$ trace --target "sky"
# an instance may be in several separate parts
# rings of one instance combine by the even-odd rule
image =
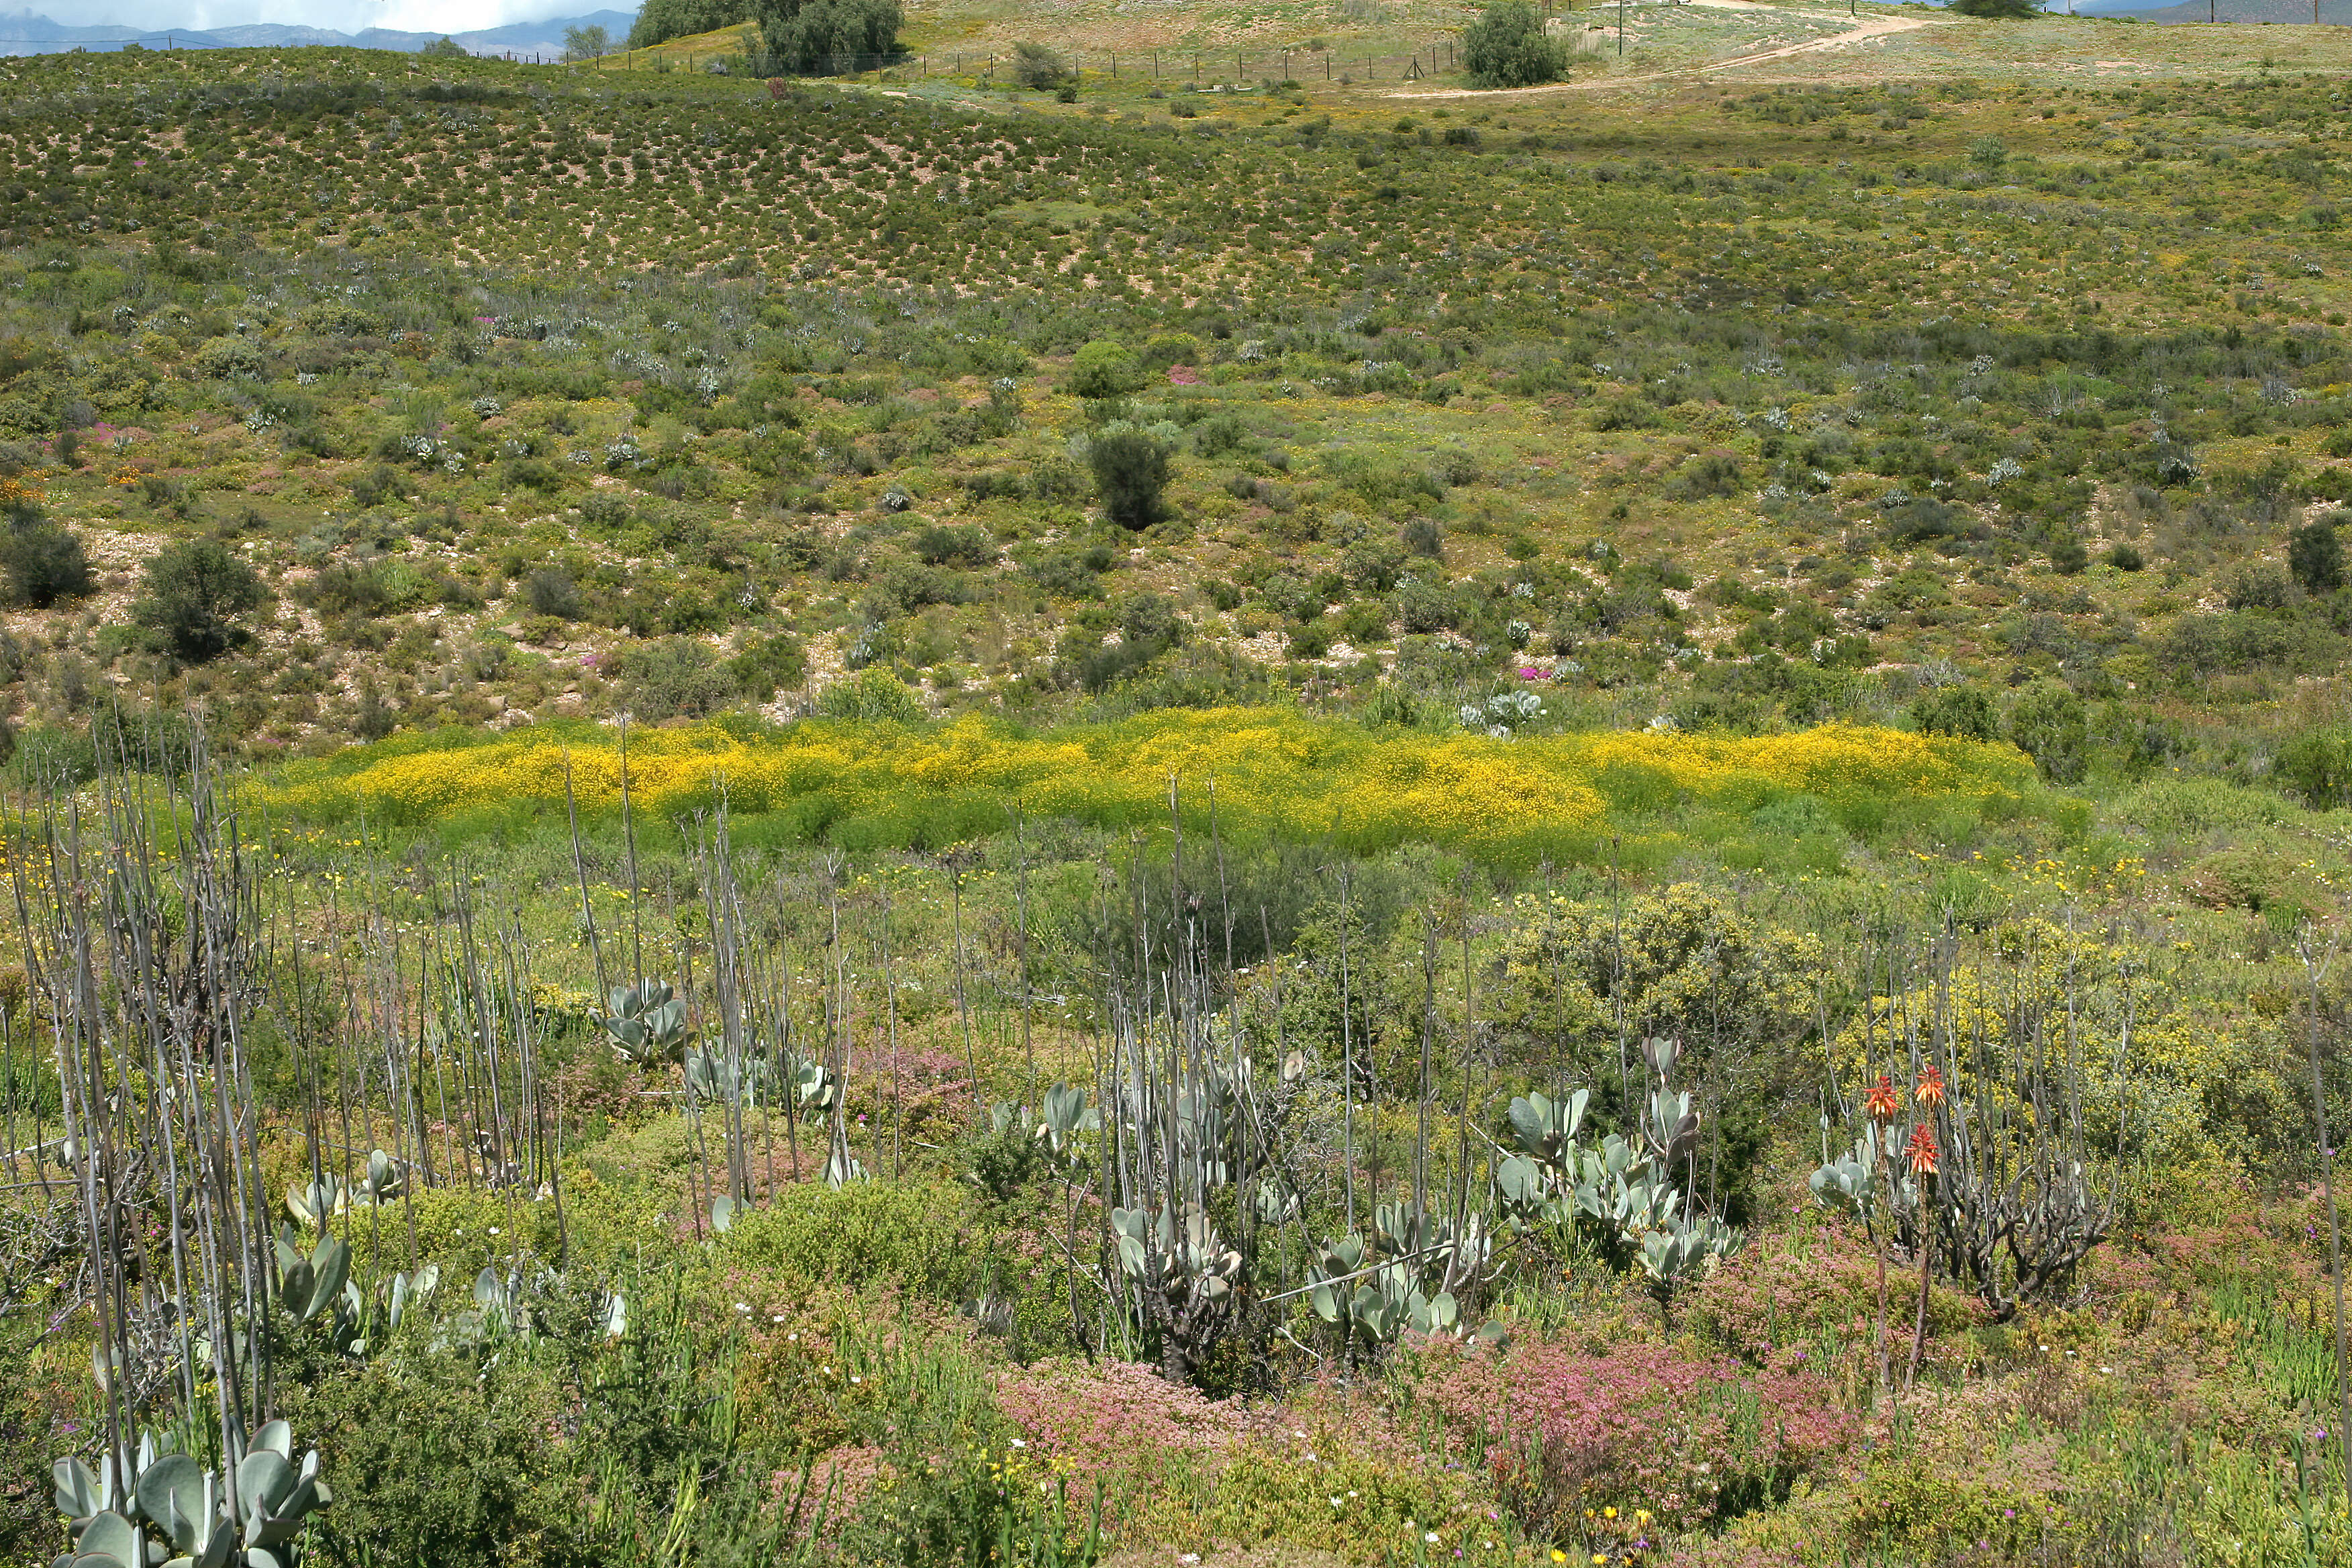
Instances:
[[[423,32],[468,31],[556,16],[583,15],[599,10],[635,11],[634,0],[16,0],[4,6],[8,13],[27,9],[65,26],[120,25],[147,28],[174,26],[200,28],[263,23],[309,26],[353,33],[373,26]]]

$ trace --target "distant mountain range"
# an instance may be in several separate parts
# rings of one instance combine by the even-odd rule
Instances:
[[[28,10],[15,16],[0,14],[0,54],[16,55],[88,49],[97,51],[118,49],[130,43],[148,47],[212,48],[340,46],[413,52],[446,36],[477,56],[560,56],[568,28],[602,25],[617,45],[635,22],[635,13],[609,10],[452,34],[372,28],[354,34],[300,26],[261,24],[206,29],[143,30],[120,26],[66,26]]]

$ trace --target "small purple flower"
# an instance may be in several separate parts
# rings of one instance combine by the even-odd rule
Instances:
[[[2014,1520],[2016,1515],[2014,1509],[2004,1509],[2003,1512],[2004,1518]]]

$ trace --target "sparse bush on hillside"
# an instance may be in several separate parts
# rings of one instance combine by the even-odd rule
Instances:
[[[2336,515],[2313,520],[2291,531],[2288,543],[2288,564],[2294,579],[2306,593],[2315,595],[2330,595],[2346,584],[2345,556]]]
[[[2000,721],[1990,695],[1979,688],[1962,685],[1948,685],[1930,689],[1913,700],[1909,711],[1915,727],[1923,732],[1984,742],[1999,738]]]

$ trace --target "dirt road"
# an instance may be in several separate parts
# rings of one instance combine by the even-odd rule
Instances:
[[[1714,71],[1845,47],[1877,38],[1950,23],[1943,16],[1929,18],[1882,16],[1858,22],[1853,27],[1835,35],[1644,75],[1603,78],[1506,89],[1447,89],[1400,91],[1394,97],[1423,99],[1477,98],[1490,100],[1536,96],[1615,87],[1696,76]],[[1739,12],[1771,13],[1784,8],[1749,3],[1746,0],[1684,0],[1688,4]],[[1793,16],[1818,14],[1786,12]]]

